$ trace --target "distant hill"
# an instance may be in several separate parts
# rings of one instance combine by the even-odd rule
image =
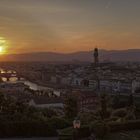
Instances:
[[[89,61],[89,62],[93,61],[93,51],[84,51],[82,52],[78,52],[66,54],[62,53],[46,52],[33,53],[19,54],[1,55],[0,57],[0,61],[54,61],[58,62],[62,61]],[[128,50],[109,50],[111,51],[105,50],[99,50],[99,53],[100,61],[134,61],[140,61],[140,49],[132,49]]]

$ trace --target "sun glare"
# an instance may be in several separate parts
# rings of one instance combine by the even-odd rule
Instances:
[[[3,54],[3,48],[4,47],[0,46],[0,54]]]
[[[5,49],[7,45],[6,44],[6,40],[2,37],[0,37],[0,54],[5,54]]]

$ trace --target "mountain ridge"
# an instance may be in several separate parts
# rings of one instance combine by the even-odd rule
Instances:
[[[93,60],[93,51],[80,51],[78,52],[66,53],[48,52],[35,52],[31,53],[15,54],[9,54],[1,55],[0,57],[0,61],[57,61],[55,62],[64,61],[85,61],[92,62]],[[118,61],[140,61],[140,49],[136,49],[120,50],[108,50],[103,49],[99,50],[99,57],[100,61],[113,61],[111,62]]]

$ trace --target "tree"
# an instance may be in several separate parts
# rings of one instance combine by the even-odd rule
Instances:
[[[54,116],[57,116],[56,110],[55,112],[54,110],[49,108],[44,108],[46,109],[40,109],[40,111],[44,117],[46,117],[50,118]]]
[[[108,96],[106,94],[102,94],[100,98],[101,110],[100,114],[102,119],[104,120],[105,118],[109,117],[110,114],[108,110],[109,100],[110,100]]]
[[[0,113],[1,113],[3,109],[3,105],[5,101],[4,95],[1,93],[0,94]]]
[[[132,94],[130,94],[128,101],[127,115],[126,118],[127,120],[131,120],[136,119],[135,113],[136,109],[134,101],[134,98]]]
[[[132,106],[130,107],[134,106],[134,99],[132,94],[130,94],[128,101],[128,105],[129,107]]]
[[[90,125],[90,129],[91,133],[95,134],[97,138],[103,139],[104,138],[108,135],[110,131],[110,127],[109,126],[106,122],[102,121],[101,122],[99,121],[94,121],[96,122],[92,122]]]
[[[78,111],[78,108],[77,99],[73,97],[68,97],[65,101],[65,116],[70,119],[74,119],[77,115]]]

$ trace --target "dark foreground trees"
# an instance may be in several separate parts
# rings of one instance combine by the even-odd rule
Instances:
[[[77,116],[78,110],[78,108],[77,99],[73,97],[68,97],[65,101],[65,117],[69,119],[73,119]]]
[[[26,137],[39,136],[37,137],[50,136],[55,136],[57,135],[57,131],[58,129],[62,129],[66,127],[70,126],[70,122],[65,119],[56,115],[58,114],[53,110],[48,108],[49,109],[39,109],[32,107],[25,103],[21,102],[18,101],[10,97],[6,97],[2,94],[0,92],[0,137],[15,137],[19,136]]]

